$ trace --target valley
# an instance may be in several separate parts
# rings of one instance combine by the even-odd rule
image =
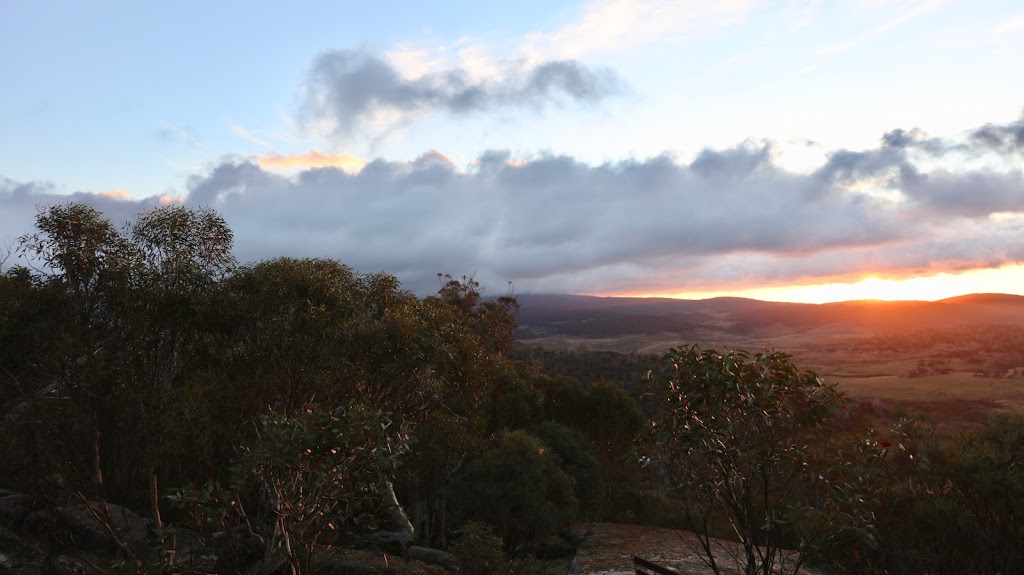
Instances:
[[[932,416],[940,433],[975,428],[995,412],[1024,413],[1024,296],[977,294],[935,302],[860,301],[818,305],[765,302],[736,298],[698,300],[642,299],[555,295],[522,295],[517,338],[524,345],[548,348],[601,350],[657,354],[677,345],[693,343],[716,349],[744,349],[753,353],[773,349],[791,353],[797,366],[816,371],[826,382],[835,382],[870,415],[888,413],[895,405]]]

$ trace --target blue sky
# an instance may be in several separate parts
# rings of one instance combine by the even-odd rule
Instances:
[[[502,4],[385,2],[221,3],[0,2],[0,238],[14,238],[30,229],[37,206],[69,199],[91,202],[118,219],[168,200],[212,206],[237,230],[237,252],[244,261],[284,255],[336,257],[362,271],[390,271],[417,292],[435,286],[435,272],[473,273],[492,287],[514,281],[520,291],[714,294],[763,289],[937,276],[947,286],[969,271],[1001,270],[962,290],[1020,291],[1024,250],[1024,74],[1024,5],[1012,1],[688,2],[612,0],[570,3],[524,2]]]

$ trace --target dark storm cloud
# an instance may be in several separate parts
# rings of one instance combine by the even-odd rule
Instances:
[[[225,161],[188,181],[188,204],[216,208],[236,231],[236,253],[243,262],[279,256],[333,256],[363,272],[385,271],[396,274],[407,288],[422,292],[437,288],[436,272],[472,273],[495,290],[514,280],[521,291],[681,290],[776,282],[845,280],[864,273],[903,274],[951,271],[1024,262],[1024,176],[1012,162],[1005,168],[993,168],[991,162],[968,162],[963,170],[944,160],[940,170],[924,143],[938,151],[940,145],[918,131],[885,133],[877,149],[833,151],[819,169],[807,174],[786,171],[773,162],[773,145],[745,143],[733,148],[702,151],[688,164],[666,156],[591,166],[568,156],[548,155],[517,163],[508,151],[484,151],[469,170],[460,170],[434,149],[410,161],[373,160],[356,174],[332,168],[311,169],[286,177],[247,161]],[[156,203],[156,199],[129,201],[82,193],[64,197],[48,186],[0,180],[0,226],[27,232],[38,206],[61,201],[87,201],[119,220]],[[1004,152],[975,144],[973,131],[960,140],[940,143],[961,157],[989,150],[987,158],[1005,158]]]
[[[342,50],[324,53],[316,59],[306,81],[302,117],[306,123],[326,122],[337,135],[348,134],[377,111],[392,111],[404,118],[416,113],[439,112],[462,114],[507,107],[540,107],[550,103],[569,100],[579,103],[597,102],[619,91],[622,83],[611,70],[590,68],[574,60],[547,62],[528,69],[512,68],[504,78],[490,81],[474,80],[466,70],[456,67],[415,78],[404,77],[392,64],[382,57],[365,51]]]

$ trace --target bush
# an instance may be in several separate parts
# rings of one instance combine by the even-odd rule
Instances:
[[[463,474],[455,482],[452,489],[453,506],[461,517],[490,524],[505,541],[507,552],[514,554],[523,551],[529,544],[542,539],[568,525],[577,510],[578,504],[574,494],[574,481],[559,466],[558,458],[537,438],[521,431],[505,434],[489,449],[476,459],[468,463]]]
[[[486,524],[473,521],[469,521],[462,528],[461,535],[450,550],[460,562],[461,566],[459,573],[463,575],[504,575],[508,570],[508,561],[505,554],[501,537],[495,533],[492,527]]]

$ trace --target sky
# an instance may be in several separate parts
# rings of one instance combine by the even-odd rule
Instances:
[[[475,276],[492,294],[566,292],[608,295],[737,296],[815,302],[862,298],[934,299],[972,292],[1024,292],[1024,3],[998,0],[703,1],[623,0],[494,3],[464,2],[70,2],[0,0],[0,246],[15,246],[42,207],[62,202],[88,202],[119,223],[162,204],[177,203],[219,211],[235,232],[235,253],[243,263],[282,256],[336,258],[363,273],[390,272],[417,294],[437,290],[439,273]]]

